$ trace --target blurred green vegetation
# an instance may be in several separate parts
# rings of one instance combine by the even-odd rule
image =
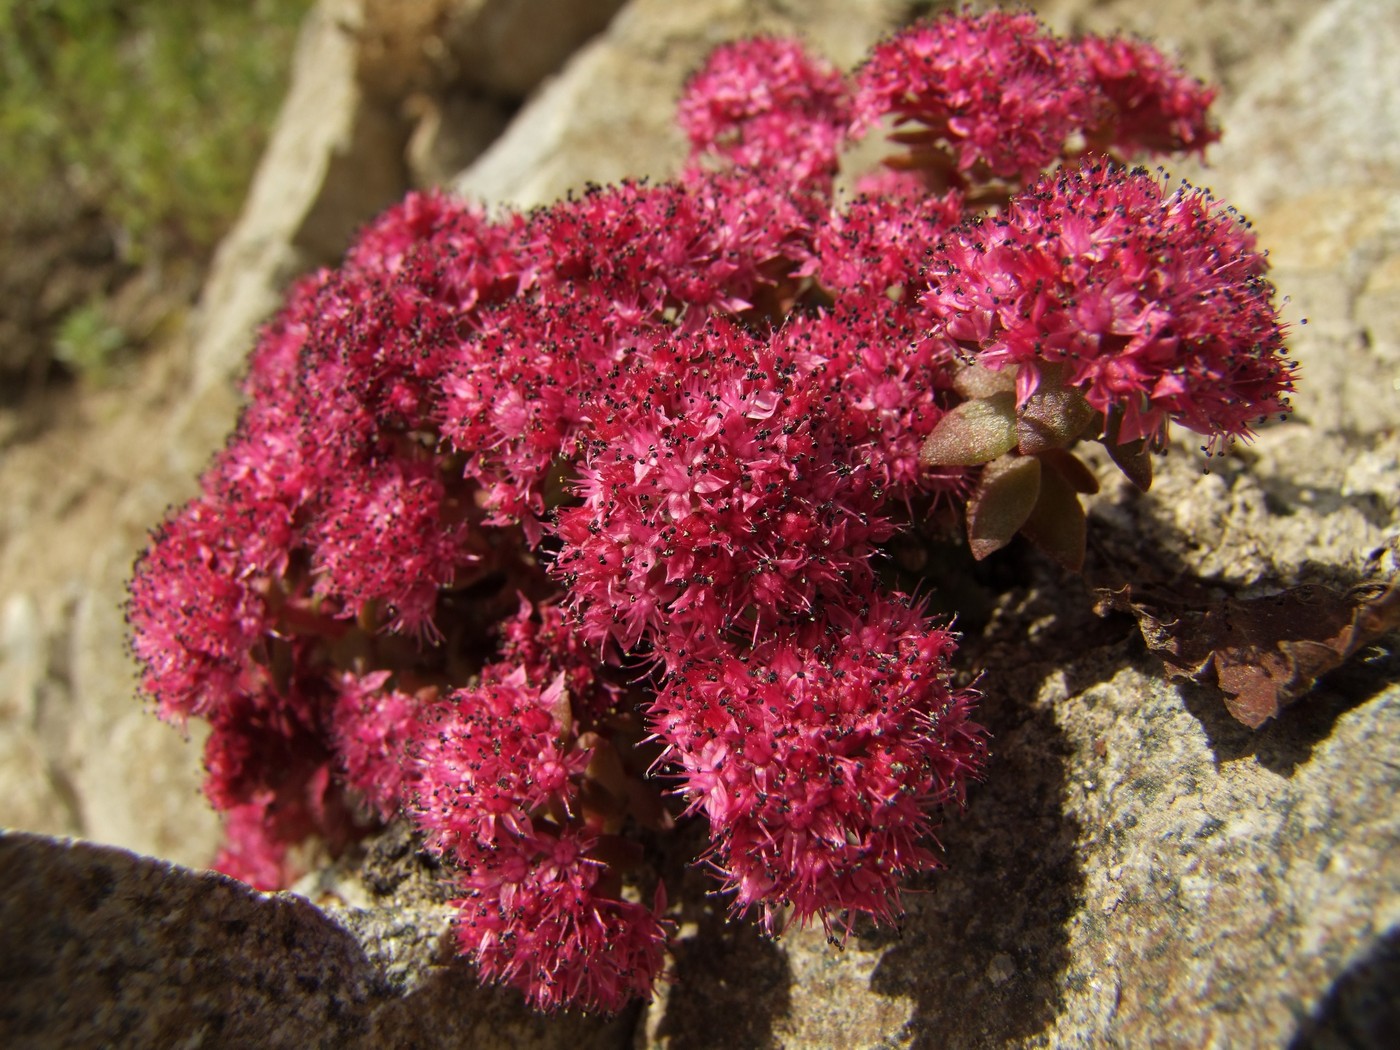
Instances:
[[[83,207],[96,208],[113,228],[123,261],[141,265],[170,256],[206,255],[236,215],[286,85],[297,29],[311,0],[0,0],[0,219],[26,213],[61,194]]]
[[[93,301],[73,309],[66,314],[59,325],[54,341],[54,358],[88,382],[100,386],[107,382],[111,368],[128,343],[127,334],[119,327],[112,323],[102,301]]]

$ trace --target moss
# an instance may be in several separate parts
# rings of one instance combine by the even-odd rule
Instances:
[[[206,253],[235,216],[284,89],[296,32],[310,0],[211,0],[198,4],[175,4],[160,0],[0,0],[0,182],[7,190],[0,211],[28,212],[34,199],[59,194],[99,208],[115,230],[126,260],[139,263],[175,252]]]

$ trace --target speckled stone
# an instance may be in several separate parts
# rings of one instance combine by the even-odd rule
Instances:
[[[261,894],[232,879],[141,857],[118,849],[27,834],[0,833],[0,916],[0,1044],[11,1050],[90,1047],[407,1048],[465,1047],[576,1050],[621,1046],[632,1024],[628,1016],[609,1020],[563,1015],[547,1019],[529,1012],[513,993],[480,988],[470,967],[442,949],[447,917],[441,906],[401,902],[347,925],[337,923],[302,896]]]

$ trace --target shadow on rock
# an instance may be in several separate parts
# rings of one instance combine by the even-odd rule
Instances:
[[[951,815],[939,835],[949,867],[924,877],[906,897],[907,917],[899,933],[892,937],[871,981],[875,992],[912,999],[915,1005],[905,1034],[918,1049],[999,1046],[1030,1038],[1050,1027],[1059,1012],[1062,978],[1070,963],[1068,924],[1083,894],[1084,878],[1075,849],[1080,827],[1065,807],[1069,746],[1048,705],[1035,703],[1036,688],[1049,672],[1067,661],[1047,660],[1062,647],[1066,631],[1085,641],[1101,629],[1083,605],[1065,601],[1060,580],[1023,593],[1002,621],[991,623],[986,646],[970,641],[967,659],[988,670],[980,685],[985,697],[978,717],[993,735],[985,782],[971,787],[967,810]],[[1027,624],[1041,619],[1036,611],[1040,605],[1077,609],[1030,638]],[[861,939],[874,948],[880,941],[877,935]]]
[[[443,952],[440,909],[432,914],[361,911],[356,931],[334,921],[300,896],[261,894],[227,877],[183,868],[109,847],[26,834],[0,833],[0,925],[8,946],[0,958],[0,1046],[172,1046],[176,1045],[390,1047],[533,1047],[539,1050],[599,1050],[624,1045],[633,1018],[543,1017],[528,1010],[517,992],[480,986],[470,966]],[[391,972],[395,966],[416,972],[417,981]]]
[[[435,964],[422,971],[420,981],[409,994],[391,1000],[375,1013],[367,1047],[444,1048],[547,1047],[559,1050],[609,1050],[626,1045],[642,1006],[633,1003],[614,1016],[592,1015],[571,1009],[545,1015],[531,1010],[517,990],[507,987],[481,985],[474,965],[453,953],[449,937]]]
[[[1372,699],[1389,684],[1400,680],[1400,644],[1383,648],[1374,646],[1371,653],[1348,663],[1322,678],[1312,690],[1257,730],[1251,730],[1230,716],[1217,688],[1186,682],[1179,687],[1185,706],[1200,723],[1218,763],[1254,757],[1263,767],[1290,778],[1296,769],[1310,761],[1314,748],[1330,736],[1339,717]]]
[[[1395,1034],[1400,1031],[1400,1000],[1394,991],[1400,984],[1400,928],[1391,928],[1371,949],[1351,964],[1336,981],[1313,1015],[1305,1020],[1288,1046],[1288,1050],[1331,1050],[1336,1047],[1351,1050],[1381,1050],[1395,1045]]]
[[[672,1050],[702,1050],[719,1045],[760,1049],[777,1046],[773,1024],[789,1014],[792,978],[786,953],[751,922],[727,922],[721,909],[709,908],[694,935],[677,938],[673,946],[674,980],[656,1035]]]

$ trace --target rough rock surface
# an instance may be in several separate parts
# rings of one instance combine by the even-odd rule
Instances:
[[[482,989],[443,943],[444,908],[427,903],[401,906],[391,922],[346,928],[296,894],[264,895],[221,875],[196,872],[117,849],[16,834],[0,834],[0,928],[6,933],[6,950],[0,958],[0,1040],[9,1048],[128,1046],[133,1047],[517,1047],[529,1050],[590,1050],[623,1045],[631,1018],[542,1019],[500,993]]]
[[[799,33],[839,65],[848,68],[894,23],[901,5],[888,0],[812,0],[804,4],[781,0],[710,0],[706,3],[679,4],[664,0],[632,0],[603,34],[578,53],[566,68],[522,110],[505,134],[452,185],[456,191],[470,198],[528,208],[551,202],[589,182],[604,184],[627,178],[665,178],[673,173],[684,156],[684,140],[673,125],[673,108],[687,76],[717,44],[736,37],[761,33]]]
[[[540,1038],[635,1047],[786,1046],[1385,1046],[1400,1023],[1393,991],[1400,976],[1400,661],[1393,641],[1370,649],[1261,731],[1244,730],[1207,688],[1167,684],[1126,617],[1094,618],[1089,587],[1012,550],[1000,599],[965,614],[967,666],[985,666],[983,718],[996,738],[987,779],[939,833],[950,868],[921,882],[899,932],[863,930],[838,952],[809,930],[769,944],[744,926],[727,925],[701,880],[682,888],[674,986],[612,1028],[567,1017],[532,1023]],[[1400,528],[1400,157],[1396,152],[1400,11],[1388,0],[1198,0],[1177,5],[1058,0],[1038,5],[1059,29],[1130,30],[1150,35],[1224,88],[1219,113],[1227,138],[1199,165],[1172,166],[1248,212],[1273,259],[1305,376],[1294,418],[1208,467],[1186,442],[1164,461],[1150,495],[1110,482],[1094,503],[1089,581],[1101,582],[1127,559],[1161,576],[1258,595],[1303,581],[1344,585],[1397,568]],[[71,464],[60,451],[16,450],[28,484],[3,512],[0,718],[24,731],[0,733],[0,822],[47,831],[86,834],[196,861],[208,842],[195,814],[190,752],[169,731],[91,699],[130,691],[117,657],[121,623],[111,610],[135,535],[189,482],[227,415],[198,430],[183,366],[153,369],[133,408],[110,407],[104,449]],[[669,172],[680,157],[669,108],[687,70],[712,42],[736,32],[798,24],[839,61],[852,60],[901,5],[722,0],[683,5],[635,0],[531,100],[457,185],[492,199],[536,204],[586,180]],[[170,984],[164,1007],[189,1016],[201,985],[189,970],[141,955],[141,901],[168,893],[179,936],[209,936],[208,952],[238,952],[213,926],[183,918],[233,908],[254,927],[323,939],[330,973],[367,1024],[411,1014],[417,1031],[466,1033],[464,1017],[492,1016],[509,994],[471,992],[470,974],[435,957],[443,913],[411,893],[419,861],[391,837],[365,860],[303,887],[340,926],[301,906],[143,860],[102,861],[120,888],[99,911],[115,931],[109,950],[143,980]],[[6,973],[0,1023],[11,1000],[12,972],[99,1017],[121,1001],[112,984],[77,983],[59,946]],[[90,853],[16,837],[0,846],[0,867],[56,886],[79,886]],[[55,891],[43,909],[7,888],[0,923],[8,943],[27,943],[38,913],[76,929],[87,905]],[[323,1000],[292,982],[257,1008],[297,1019],[325,1018]],[[152,441],[122,411],[186,419],[179,443]],[[62,1045],[58,1032],[57,1019],[30,1030],[33,1045]],[[293,948],[265,957],[266,966],[298,965]],[[512,1029],[475,1045],[519,1045]]]

